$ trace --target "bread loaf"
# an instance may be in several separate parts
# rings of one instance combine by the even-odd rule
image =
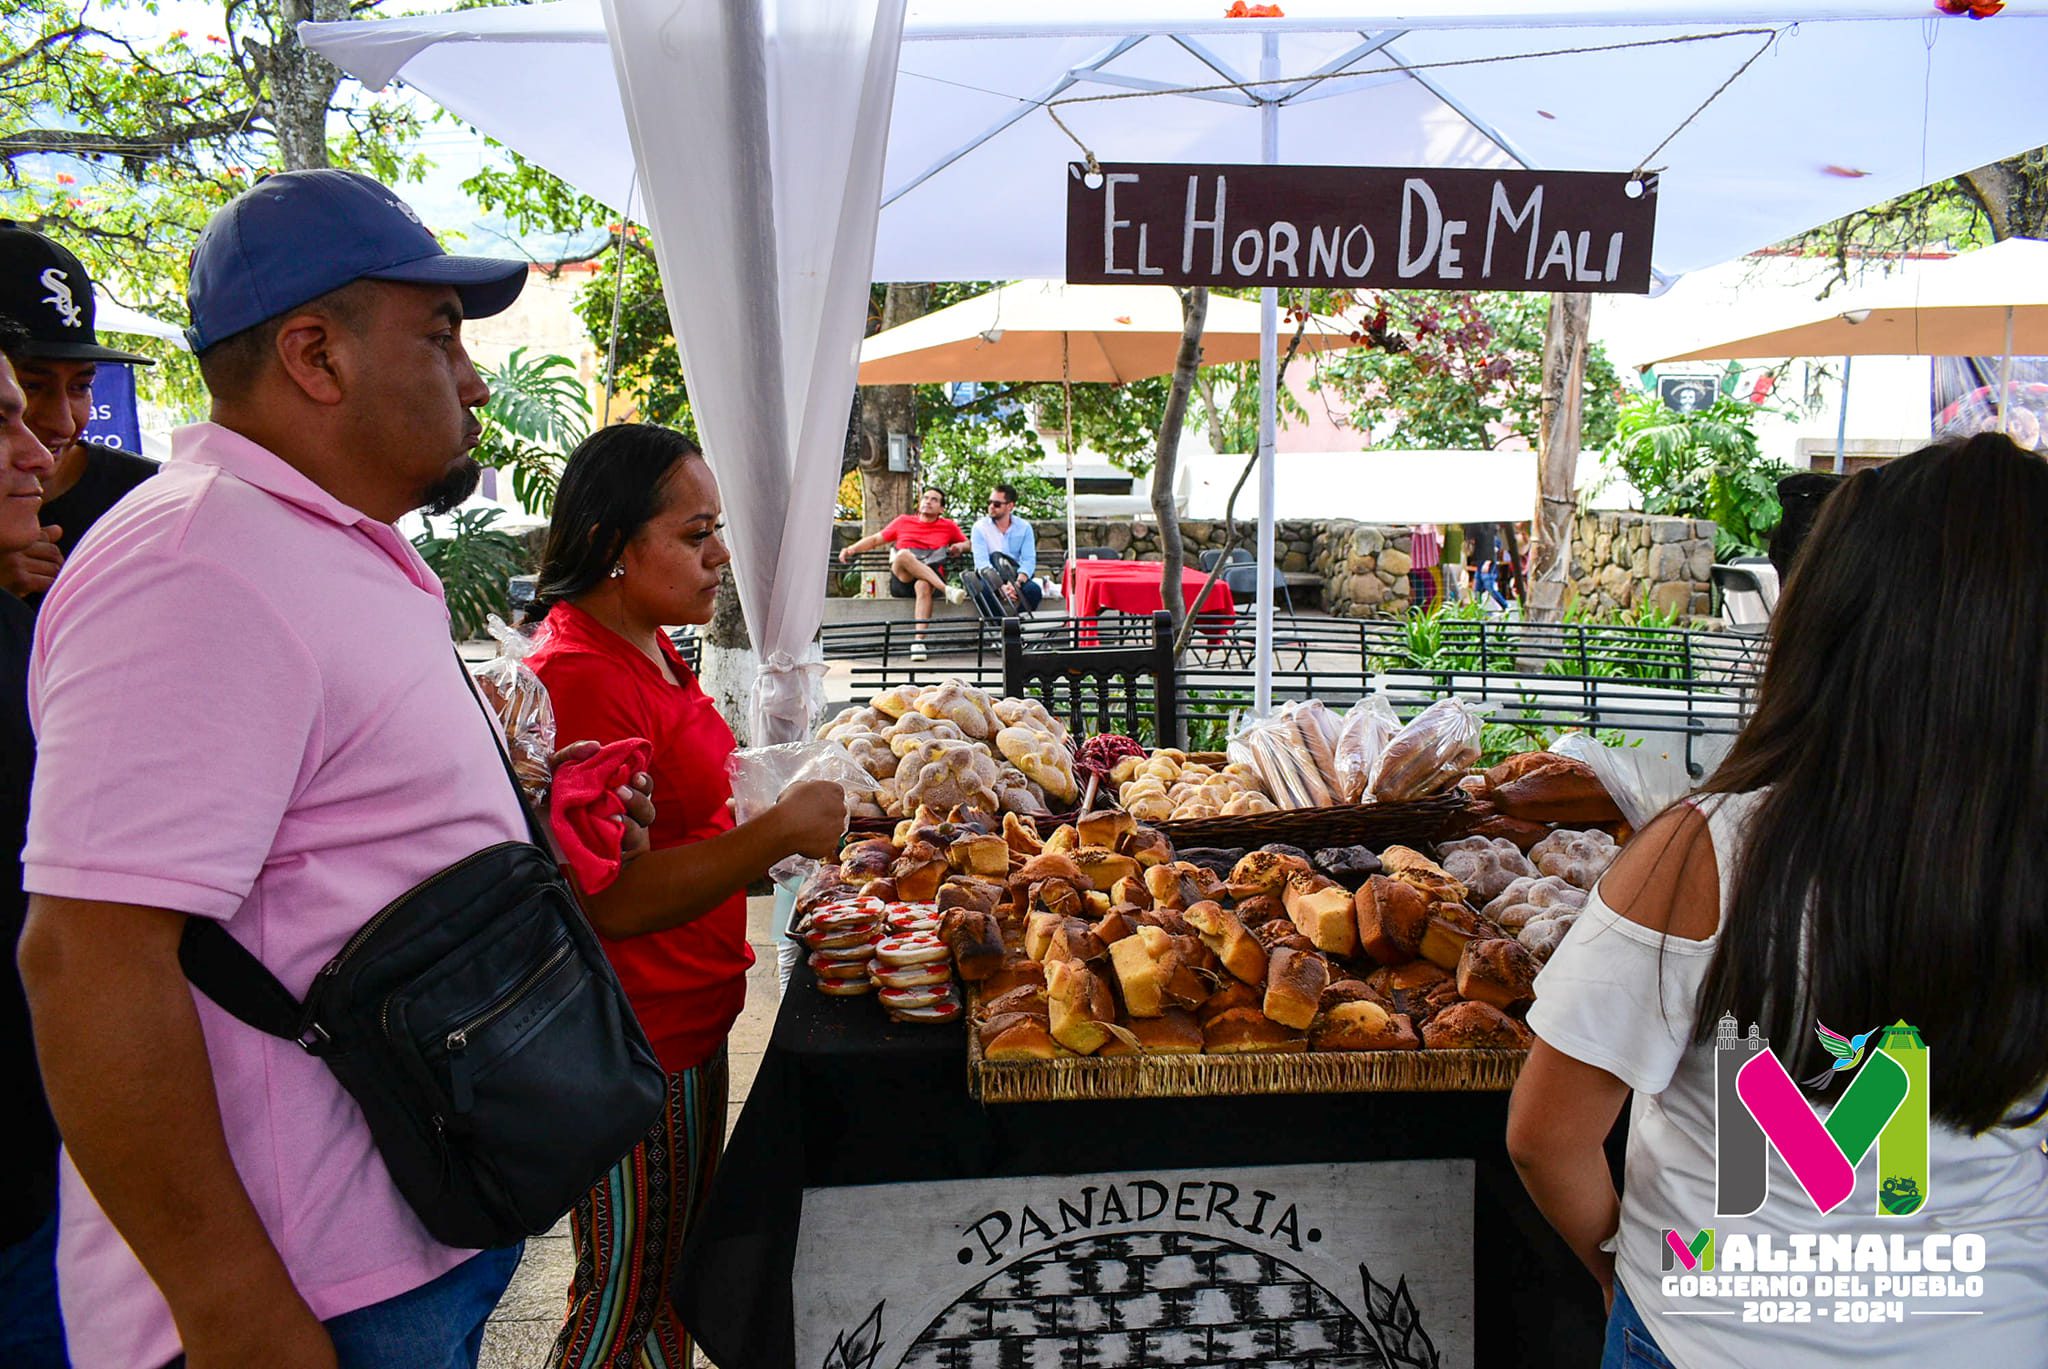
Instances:
[[[993,914],[965,909],[955,909],[946,913],[941,921],[940,937],[953,957],[957,974],[964,982],[984,982],[1002,967],[1006,953],[999,924]]]
[[[1282,948],[1270,955],[1262,1011],[1275,1021],[1299,1030],[1306,1030],[1319,1010],[1321,996],[1330,979],[1328,962],[1318,954]]]
[[[1429,900],[1413,886],[1387,876],[1377,875],[1370,877],[1354,897],[1354,909],[1359,946],[1366,955],[1382,965],[1395,965],[1418,957],[1429,916]]]
[[[1340,885],[1321,876],[1310,874],[1296,874],[1289,882],[1282,897],[1291,921],[1317,949],[1329,954],[1347,956],[1355,954],[1359,941],[1352,895]]]
[[[1622,813],[1593,770],[1582,761],[1548,752],[1532,752],[1512,757],[1486,772],[1491,800],[1503,814],[1530,821],[1552,824],[1597,824],[1622,820]]]
[[[1009,869],[1010,848],[1002,837],[997,835],[974,835],[955,839],[947,849],[947,861],[952,870],[962,873],[990,877],[1006,877]]]
[[[1261,894],[1277,894],[1283,890],[1290,878],[1297,874],[1308,873],[1310,868],[1306,862],[1267,850],[1251,851],[1240,859],[1232,870],[1227,883],[1228,894],[1235,900],[1242,900]]]
[[[1025,1014],[1011,1014],[1002,1018],[989,1020],[978,1032],[983,1058],[993,1062],[1042,1060],[1056,1058],[1059,1053],[1058,1045],[1050,1032],[1048,1018]]]
[[[1017,957],[1013,955],[995,973],[981,983],[984,995],[996,997],[1021,988],[1035,988],[1042,994],[1044,983],[1044,972],[1042,964],[1035,960]]]
[[[1205,1025],[1212,1018],[1235,1009],[1248,1008],[1256,1011],[1263,995],[1263,985],[1255,987],[1233,979],[1214,990],[1196,1010],[1198,1021]]]
[[[1512,939],[1474,939],[1465,945],[1456,972],[1457,990],[1462,997],[1471,1001],[1488,1003],[1505,1011],[1530,1003],[1534,999],[1533,982],[1540,967],[1531,952]]]
[[[1267,956],[1264,948],[1243,924],[1236,914],[1211,901],[1203,901],[1186,910],[1186,919],[1202,942],[1217,958],[1223,968],[1236,978],[1248,984],[1264,985],[1266,976]]]
[[[1213,1015],[1203,1025],[1205,1052],[1213,1054],[1293,1053],[1305,1051],[1308,1046],[1306,1033],[1274,1021],[1257,1008],[1238,1007]]]
[[[1533,1041],[1533,1035],[1526,1026],[1486,1003],[1468,1001],[1452,1004],[1444,1008],[1422,1027],[1423,1044],[1430,1049],[1489,1048],[1526,1049]]]
[[[1303,935],[1291,920],[1283,917],[1263,922],[1250,929],[1254,938],[1270,955],[1274,950],[1284,947],[1304,951],[1314,950],[1314,945],[1309,938]]]
[[[940,886],[936,902],[940,913],[959,907],[993,914],[1002,900],[1004,885],[976,877],[953,876]]]
[[[1126,1011],[1133,1018],[1159,1017],[1166,1007],[1164,997],[1165,979],[1160,958],[1170,939],[1159,928],[1143,927],[1135,934],[1117,942],[1109,948],[1110,959]]]
[[[983,981],[984,999],[980,1014],[984,1020],[990,1020],[1003,1015],[1022,1012],[1046,1016],[1048,1012],[1043,983],[1022,984],[998,994],[987,994],[990,981]]]
[[[1056,961],[1090,962],[1106,959],[1109,950],[1096,935],[1088,922],[1078,917],[1063,918],[1051,934],[1044,959],[1049,962]]]
[[[1119,810],[1109,809],[1093,811],[1082,815],[1075,821],[1080,847],[1118,850],[1120,841],[1135,830],[1136,824],[1130,814]]]
[[[1115,1005],[1107,982],[1084,965],[1075,962],[1051,961],[1046,966],[1046,987],[1051,1034],[1058,1043],[1082,1055],[1091,1054],[1114,1035],[1105,1026],[1115,1021]]]
[[[1104,1057],[1134,1054],[1201,1054],[1205,1045],[1204,1034],[1193,1014],[1181,1008],[1173,1007],[1152,1018],[1134,1018],[1127,1026],[1133,1041],[1111,1040],[1098,1049],[1097,1054]]]
[[[1083,846],[1072,853],[1074,862],[1093,889],[1103,891],[1111,889],[1118,880],[1139,877],[1142,869],[1134,858],[1110,850]]]
[[[1316,1023],[1311,1035],[1311,1045],[1316,1051],[1419,1050],[1423,1042],[1408,1015],[1393,1013],[1371,1000],[1358,1000],[1341,1004],[1331,1009]]]

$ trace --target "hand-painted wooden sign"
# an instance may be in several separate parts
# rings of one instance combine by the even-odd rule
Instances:
[[[1235,1364],[1366,1369],[1442,1369],[1472,1363],[1472,1161],[1430,1160],[1332,1165],[1031,1177],[805,1191],[793,1281],[797,1290],[796,1362],[800,1369],[952,1369],[970,1365],[1083,1365],[1127,1369]]]
[[[1078,162],[1069,166],[1067,280],[1074,283],[1173,284],[1539,291],[1646,292],[1649,288],[1658,178],[1649,174],[1247,165],[1103,164],[1093,171]]]

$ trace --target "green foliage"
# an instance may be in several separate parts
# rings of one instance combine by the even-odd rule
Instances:
[[[1226,750],[1233,717],[1250,712],[1253,702],[1252,691],[1226,688],[1198,689],[1187,690],[1183,715],[1186,744],[1185,749],[1191,752],[1222,752]]]
[[[627,250],[606,252],[590,282],[577,293],[576,311],[597,346],[600,358],[606,358],[611,340],[615,298],[623,283],[623,298],[619,298],[616,391],[637,403],[640,420],[672,428],[695,440],[699,440],[679,355],[673,337],[658,267],[643,235],[634,229],[627,237]],[[533,175],[546,176],[534,168]]]
[[[1481,757],[1476,769],[1489,769],[1511,756],[1531,751],[1546,750],[1560,737],[1570,732],[1586,730],[1575,727],[1546,725],[1535,721],[1541,714],[1532,698],[1523,696],[1520,718],[1497,720],[1483,724],[1481,736]],[[1634,747],[1640,745],[1640,739],[1628,740],[1620,731],[1609,729],[1592,729],[1592,735],[1603,744],[1614,747]]]
[[[590,401],[572,360],[556,354],[529,358],[524,348],[518,348],[497,368],[483,371],[492,396],[480,415],[484,433],[474,456],[482,464],[509,472],[518,500],[535,515],[549,515],[566,455],[590,433],[592,413]]]
[[[452,634],[459,641],[483,636],[488,615],[495,613],[509,620],[508,579],[524,572],[524,547],[517,537],[491,527],[501,513],[497,508],[462,510],[452,516],[452,533],[444,538],[434,530],[434,520],[427,519],[427,531],[414,539],[414,545],[443,584],[450,613]]]
[[[1539,433],[1542,351],[1551,298],[1541,293],[1419,291],[1361,296],[1356,308],[1368,318],[1361,335],[1368,345],[1316,357],[1315,388],[1329,390],[1351,406],[1351,426],[1373,433],[1373,445],[1411,449],[1489,449],[1510,435],[1535,443]],[[1582,442],[1591,449],[1605,446],[1614,429],[1620,380],[1602,348],[1594,343],[1587,357],[1582,414]]]
[[[80,256],[93,276],[124,304],[175,322],[186,322],[186,264],[199,231],[215,210],[281,163],[276,128],[288,93],[273,88],[272,72],[297,44],[283,6],[239,3],[217,9],[206,29],[161,31],[156,0],[0,0],[0,213],[57,238]],[[332,162],[396,183],[420,179],[427,163],[414,149],[420,122],[404,99],[362,97],[336,106],[327,147]],[[142,397],[193,417],[204,403],[194,365],[168,346],[122,337],[121,344],[163,359],[164,364],[137,372]],[[359,0],[349,8],[365,18],[379,0]]]
[[[1653,394],[1643,394],[1621,410],[1610,452],[1642,497],[1646,513],[1715,520],[1717,559],[1761,552],[1782,514],[1774,485],[1790,469],[1762,457],[1753,427],[1759,406],[1723,395],[1710,406],[1690,414],[1678,414]]]

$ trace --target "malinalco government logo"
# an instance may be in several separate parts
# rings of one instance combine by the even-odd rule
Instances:
[[[1853,1069],[1855,1076],[1823,1120],[1753,1023],[1744,1038],[1731,1014],[1718,1023],[1716,1045],[1716,1216],[1744,1217],[1759,1211],[1769,1195],[1769,1154],[1774,1148],[1818,1213],[1831,1213],[1855,1196],[1857,1167],[1875,1146],[1879,1162],[1871,1209],[1878,1218],[1907,1217],[1922,1210],[1929,1198],[1929,1051],[1916,1028],[1902,1021],[1850,1037],[1819,1025],[1816,1033],[1834,1061],[1812,1085]],[[1666,1230],[1663,1268],[1713,1271],[1714,1231],[1708,1227],[1692,1234]]]

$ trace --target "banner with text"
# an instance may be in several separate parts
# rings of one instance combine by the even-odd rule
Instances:
[[[1653,174],[1245,165],[1102,163],[1095,172],[1076,162],[1069,166],[1067,280],[1071,283],[1610,292],[1644,293],[1649,289],[1658,178]]]

